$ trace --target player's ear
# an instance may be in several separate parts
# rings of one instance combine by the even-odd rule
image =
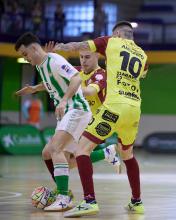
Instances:
[[[35,52],[37,49],[37,45],[36,44],[32,44],[31,47],[31,49]]]
[[[120,34],[120,30],[116,32],[116,36],[119,37],[120,37],[121,33]]]
[[[113,36],[116,37],[120,37],[119,29],[118,31],[117,29],[113,31]]]

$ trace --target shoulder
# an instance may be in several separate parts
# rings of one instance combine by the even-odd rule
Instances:
[[[110,38],[111,39],[113,37],[110,36],[101,36],[103,37],[99,37],[95,39],[94,38],[94,42],[108,42]]]
[[[105,74],[106,71],[102,68],[101,67],[99,68],[96,70],[95,70],[94,74]]]
[[[144,53],[145,53],[144,49],[140,46],[138,45],[133,41],[134,44],[137,49]]]
[[[48,57],[50,58],[52,63],[62,63],[66,61],[66,59],[62,56],[58,54],[54,53],[48,53]]]
[[[140,53],[143,58],[144,62],[147,58],[147,55],[142,47],[138,45],[133,41],[132,41],[134,45],[136,52],[137,50],[139,54]]]
[[[67,72],[71,69],[69,68],[72,68],[71,64],[63,57],[61,55],[53,53],[51,53],[49,54],[50,60],[50,68],[54,70],[54,69],[57,70],[62,70]]]
[[[88,40],[89,46],[93,41],[95,45],[106,44],[107,44],[108,40],[112,38],[113,37],[107,36],[104,36],[96,38],[93,40]]]
[[[100,81],[106,79],[106,71],[102,68],[100,68],[96,70],[95,71],[91,78],[92,78],[97,81]]]

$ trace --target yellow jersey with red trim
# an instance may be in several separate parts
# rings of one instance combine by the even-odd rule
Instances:
[[[106,96],[105,100],[103,104],[108,108],[109,108],[114,112],[116,112],[116,103],[124,103],[140,107],[141,103],[140,90],[140,78],[142,78],[146,72],[146,66],[147,56],[141,48],[135,44],[133,40],[129,40],[116,37],[111,37],[103,36],[105,37],[100,37],[93,40],[89,40],[88,43],[92,52],[98,52],[105,56],[106,60],[107,82],[107,87]]]
[[[75,67],[79,70],[81,79],[82,79],[82,86],[83,88],[89,86],[91,86],[95,88],[97,92],[97,94],[93,96],[86,96],[86,100],[87,100],[91,109],[93,115],[95,114],[97,109],[101,106],[105,99],[106,91],[106,74],[105,70],[99,67],[91,72],[89,73],[85,73],[81,68]]]

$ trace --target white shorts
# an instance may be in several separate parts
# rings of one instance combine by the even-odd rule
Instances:
[[[92,113],[90,112],[86,112],[82,110],[74,109],[72,109],[66,113],[62,119],[62,120],[57,122],[56,131],[63,130],[67,132],[72,135],[72,136],[76,142],[78,142],[83,132],[87,126],[91,119]]]

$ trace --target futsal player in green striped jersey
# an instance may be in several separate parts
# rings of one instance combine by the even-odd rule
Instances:
[[[55,107],[55,111],[57,122],[55,133],[47,145],[47,147],[51,155],[52,161],[54,165],[54,177],[57,185],[57,189],[59,193],[55,202],[50,206],[46,207],[47,211],[51,210],[54,211],[63,211],[72,208],[72,202],[68,194],[69,167],[63,151],[71,142],[78,142],[79,139],[84,130],[87,126],[92,116],[89,106],[82,93],[81,86],[81,79],[77,70],[63,57],[54,53],[46,53],[42,48],[39,40],[36,36],[29,32],[27,32],[18,39],[15,45],[15,50],[33,66],[36,66],[43,82],[41,85],[41,90],[46,90],[54,101]]]

